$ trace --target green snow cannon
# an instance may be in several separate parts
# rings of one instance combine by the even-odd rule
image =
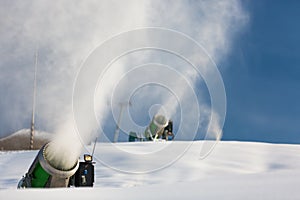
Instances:
[[[168,120],[165,116],[157,114],[157,115],[154,116],[151,122],[147,128],[146,129],[144,134],[146,139],[151,141],[156,139],[162,136],[164,129],[168,124]]]
[[[62,169],[55,167],[55,163],[51,162],[50,156],[48,154],[47,149],[51,143],[51,142],[45,145],[41,148],[29,169],[25,176],[20,180],[18,184],[18,188],[46,188],[65,187],[69,187],[69,178],[75,174],[79,166],[78,159],[70,169]]]

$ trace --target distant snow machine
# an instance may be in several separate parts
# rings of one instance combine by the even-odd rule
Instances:
[[[158,139],[168,140],[169,138],[170,135],[172,141],[174,138],[174,134],[172,133],[173,129],[173,124],[172,120],[167,120],[167,118],[165,116],[161,115],[155,115],[149,125],[146,129],[144,133],[146,140],[151,141],[155,141]]]
[[[51,142],[45,145],[41,148],[29,169],[25,176],[20,180],[18,184],[18,188],[45,188],[68,187],[73,186],[77,187],[86,186],[93,186],[94,180],[94,168],[92,160],[92,156],[88,155],[84,155],[85,162],[80,162],[76,161],[71,168],[67,169],[60,169],[48,158],[49,156],[46,151],[49,146]]]
[[[172,120],[168,120],[165,116],[157,114],[158,115],[153,116],[152,120],[148,126],[143,134],[137,134],[136,132],[130,131],[128,140],[129,142],[142,141],[163,141],[172,140],[174,139],[173,128],[173,122]]]

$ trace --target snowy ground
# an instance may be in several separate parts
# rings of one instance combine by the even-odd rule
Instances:
[[[229,142],[219,142],[213,152],[205,159],[199,159],[202,142],[172,142],[173,148],[179,148],[192,144],[190,148],[180,156],[173,155],[167,150],[163,149],[172,143],[119,143],[114,146],[97,142],[96,153],[96,180],[94,188],[72,188],[50,189],[33,189],[17,190],[16,187],[19,180],[29,167],[38,151],[4,152],[0,152],[0,167],[1,171],[0,186],[0,199],[52,199],[56,198],[79,199],[179,199],[269,199],[300,199],[300,145],[267,144],[263,143]],[[166,152],[162,159],[152,153],[153,149],[160,150]],[[165,166],[164,160],[166,156],[178,159],[174,162]]]

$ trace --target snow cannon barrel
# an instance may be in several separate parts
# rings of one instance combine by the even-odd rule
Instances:
[[[162,135],[163,133],[164,128],[168,125],[168,120],[165,116],[157,114],[152,119],[152,120],[147,128],[146,127],[145,134],[145,138],[148,140],[152,140],[156,139]]]
[[[57,167],[57,164],[53,160],[52,155],[46,150],[51,147],[52,143],[50,142],[45,145],[41,148],[29,169],[25,176],[19,181],[18,188],[46,188],[65,187],[69,187],[69,178],[75,174],[79,166],[78,160],[74,162],[72,166],[69,169]]]

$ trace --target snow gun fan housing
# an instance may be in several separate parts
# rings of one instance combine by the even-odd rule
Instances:
[[[69,181],[70,177],[74,175],[79,167],[79,163],[77,160],[74,164],[70,169],[59,169],[52,164],[50,159],[49,161],[47,158],[47,153],[46,149],[51,145],[51,142],[45,145],[41,148],[29,169],[25,176],[19,181],[18,188],[47,188],[64,187],[68,187],[69,185]]]
[[[149,125],[146,129],[144,134],[146,139],[151,141],[159,138],[163,135],[164,129],[168,124],[168,121],[166,117],[162,115],[156,114],[158,115],[155,115]]]

